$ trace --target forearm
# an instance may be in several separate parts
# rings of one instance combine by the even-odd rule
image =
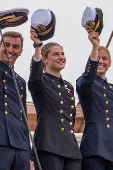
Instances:
[[[92,30],[88,30],[88,37],[90,41],[92,44],[92,49],[90,57],[93,58],[91,59],[96,61],[98,58],[98,51],[100,39],[99,38],[99,33]]]
[[[38,35],[35,30],[31,27],[30,30],[30,35],[31,33],[30,37],[32,40],[34,44],[36,44],[40,45],[41,43],[41,46],[35,46],[35,51],[34,58],[35,56],[36,60],[40,60],[41,58],[41,49],[42,43],[40,39],[39,40]]]
[[[35,92],[36,94],[36,92],[41,90],[43,85],[43,64],[41,59],[39,62],[36,62],[32,60],[32,66],[29,79],[28,83],[28,87],[31,92]]]
[[[85,71],[82,75],[76,82],[76,83],[77,92],[81,92],[84,93],[82,92],[87,93],[89,91],[90,91],[92,85],[97,75],[98,60],[95,61],[90,59],[90,57],[89,57],[85,70]]]
[[[37,47],[35,48],[35,52],[34,56],[38,62],[40,60],[42,56],[41,55],[41,47]]]
[[[97,61],[98,59],[98,48],[100,47],[96,46],[93,46],[92,51],[90,56],[92,60]]]

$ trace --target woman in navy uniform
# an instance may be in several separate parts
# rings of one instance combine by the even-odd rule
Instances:
[[[66,60],[62,46],[56,43],[49,43],[43,46],[41,51],[41,42],[38,37],[34,29],[31,28],[31,38],[35,44],[35,53],[32,59],[30,70],[31,70],[28,86],[32,96],[36,110],[37,114],[37,126],[35,132],[34,139],[38,154],[41,165],[43,170],[81,170],[81,165],[82,157],[76,140],[74,134],[73,128],[75,120],[75,109],[74,90],[72,85],[68,82],[62,79],[60,72],[65,66]],[[38,169],[36,161],[34,161],[35,167],[36,170]],[[43,72],[43,62],[44,64],[44,68],[45,72]]]
[[[109,170],[113,169],[113,114],[113,86],[107,82],[106,76],[106,72],[111,65],[111,59],[110,54],[107,48],[102,46],[99,46],[99,33],[95,32],[91,30],[88,30],[89,35],[89,39],[91,42],[93,47],[84,72],[81,77],[78,78],[76,83],[76,87],[80,102],[83,110],[85,121],[85,128],[82,139],[80,148],[83,156],[83,164],[82,169],[85,170]]]

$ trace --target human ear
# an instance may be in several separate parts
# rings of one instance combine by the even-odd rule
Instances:
[[[47,58],[43,57],[42,56],[42,60],[46,65],[47,61]]]

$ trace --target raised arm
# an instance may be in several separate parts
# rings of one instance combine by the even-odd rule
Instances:
[[[92,44],[92,51],[90,55],[91,59],[93,60],[97,60],[98,59],[98,55],[99,41],[100,41],[99,38],[99,33],[92,30],[88,30],[87,33],[88,31],[88,37],[90,41]]]
[[[88,30],[88,38],[92,44],[92,50],[86,66],[85,71],[79,79],[78,77],[76,84],[76,88],[78,93],[87,93],[89,92],[92,85],[97,75],[98,61],[98,56],[99,40],[100,42],[99,37],[99,33],[95,32],[91,30]]]
[[[42,43],[40,39],[39,40],[38,35],[35,30],[31,27],[30,32],[30,36],[31,40],[35,43],[34,44],[38,45],[36,44],[41,44]],[[35,57],[37,61],[41,59],[41,46],[39,47],[35,47],[35,52],[34,57]]]
[[[38,37],[38,36],[34,29],[31,26],[30,33],[30,37],[35,45],[36,46],[35,48],[35,52],[32,59],[31,64],[30,70],[31,70],[29,79],[28,83],[28,87],[30,91],[31,92],[36,93],[42,90],[43,84],[43,66],[41,56],[42,58],[41,53],[41,48],[40,44],[42,43]]]

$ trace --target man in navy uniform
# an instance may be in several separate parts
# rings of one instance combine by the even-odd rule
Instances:
[[[76,87],[80,102],[83,110],[85,121],[85,128],[82,139],[80,148],[83,156],[83,164],[82,169],[85,170],[112,170],[113,168],[113,125],[112,127],[113,119],[113,86],[107,82],[106,76],[106,72],[111,65],[111,59],[110,54],[107,48],[102,46],[99,46],[99,33],[92,30],[88,30],[89,39],[91,42],[93,46],[91,54],[89,58],[84,72],[81,77],[78,78],[76,83]]]
[[[11,72],[9,65],[9,62],[6,53],[5,48],[2,41],[1,40],[0,49],[0,169],[9,170],[29,170],[30,168],[30,164],[32,165],[31,161],[30,160],[30,145],[28,132],[24,118],[16,90]],[[17,32],[10,31],[3,33],[4,40],[9,58],[10,61],[13,69],[14,69],[14,65],[17,58],[21,55],[23,46],[23,38],[21,34]],[[24,79],[19,76],[15,71],[14,73],[20,94],[25,111],[26,111],[26,84]]]

